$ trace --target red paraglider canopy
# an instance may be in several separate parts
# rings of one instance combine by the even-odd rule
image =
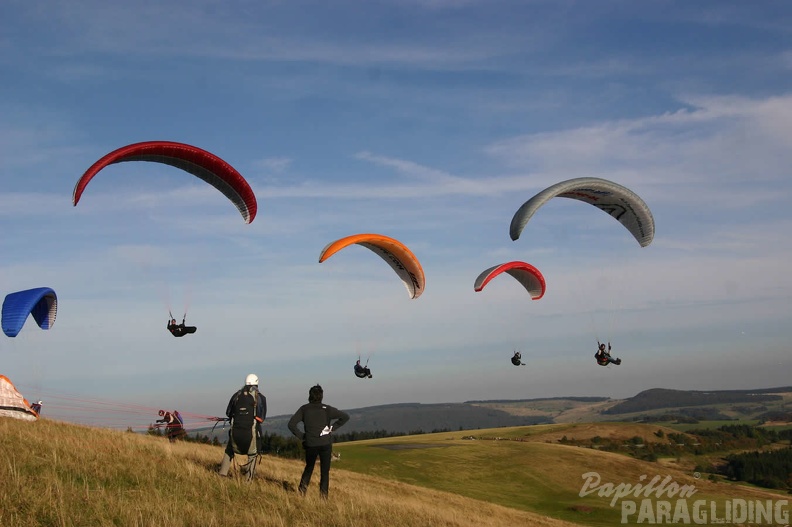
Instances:
[[[538,269],[528,263],[520,261],[513,261],[494,266],[482,272],[477,278],[474,283],[474,290],[478,292],[482,291],[489,281],[504,272],[514,277],[529,293],[533,300],[539,300],[544,295],[546,288],[546,283],[544,277]]]
[[[161,163],[181,169],[204,180],[224,194],[236,206],[246,223],[251,223],[257,214],[257,202],[251,187],[236,169],[216,155],[197,147],[181,143],[165,141],[146,141],[125,146],[107,154],[92,165],[77,182],[73,192],[73,205],[77,205],[84,190],[93,177],[106,166],[117,163],[131,161],[145,161]]]

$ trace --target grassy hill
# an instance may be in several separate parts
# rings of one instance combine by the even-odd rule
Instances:
[[[619,453],[561,443],[566,440],[583,441],[598,437],[625,444],[638,436],[644,442],[660,441],[674,429],[639,423],[592,423],[541,425],[426,434],[336,444],[335,451],[341,454],[331,473],[330,501],[319,501],[316,472],[308,496],[300,497],[295,490],[303,467],[300,461],[264,456],[253,483],[242,482],[234,468],[232,479],[216,475],[223,447],[183,442],[170,443],[164,438],[73,425],[45,419],[32,423],[0,417],[0,526],[223,526],[236,524],[270,526],[506,526],[523,525],[554,527],[578,525],[607,526],[621,523],[622,502],[596,492],[580,497],[585,473],[597,473],[602,483],[631,484],[658,476],[695,490],[695,498],[720,507],[734,499],[765,503],[790,496],[723,480],[695,477],[695,457],[679,456],[650,463]],[[664,500],[649,496],[651,508]]]
[[[363,474],[337,467],[331,473],[330,501],[324,503],[318,499],[318,470],[307,497],[301,497],[295,491],[303,466],[301,462],[264,456],[252,484],[235,477],[223,479],[215,473],[224,449],[214,446],[180,442],[172,444],[163,438],[78,426],[45,419],[31,423],[0,417],[0,525],[16,527],[50,526],[223,527],[230,525],[282,526],[377,526],[410,527],[441,526],[453,527],[534,525],[542,527],[567,527],[571,524],[532,513],[446,492]]]
[[[669,458],[654,462],[641,461],[623,454],[560,444],[560,439],[583,440],[597,436],[626,442],[640,436],[645,442],[664,441],[655,432],[674,433],[674,429],[635,423],[586,423],[507,428],[401,437],[336,444],[335,448],[341,455],[340,467],[383,478],[441,490],[561,520],[592,526],[609,526],[621,523],[621,501],[611,506],[611,498],[593,494],[580,497],[585,473],[596,472],[602,484],[637,484],[645,474],[645,483],[654,477],[669,478],[678,485],[689,485],[695,489],[695,500],[706,500],[707,506],[726,507],[726,502],[735,499],[753,501],[788,500],[788,495],[730,482],[717,478],[710,480],[692,470],[697,461],[694,456]],[[650,494],[652,508],[664,500]]]

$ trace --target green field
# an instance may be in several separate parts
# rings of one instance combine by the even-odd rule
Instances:
[[[755,497],[778,499],[779,495],[748,486],[697,479],[692,470],[681,469],[687,464],[672,464],[640,461],[627,455],[558,444],[551,437],[565,435],[572,439],[577,429],[586,434],[594,433],[628,437],[643,435],[649,439],[658,428],[657,424],[599,423],[595,425],[551,425],[433,434],[336,444],[335,449],[342,454],[338,467],[383,478],[440,490],[577,523],[595,526],[609,526],[621,522],[620,503],[611,508],[609,498],[594,494],[583,497],[579,496],[586,472],[598,472],[602,482],[637,484],[643,474],[648,482],[656,475],[671,476],[678,485],[693,485],[696,490],[696,498],[722,503],[728,499],[759,499]],[[463,437],[489,438],[485,439],[463,439]]]

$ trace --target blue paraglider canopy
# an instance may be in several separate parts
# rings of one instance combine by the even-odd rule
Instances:
[[[2,329],[7,337],[16,337],[22,328],[28,316],[32,314],[35,321],[42,330],[49,330],[54,324],[57,311],[57,296],[53,289],[46,287],[40,287],[8,294],[5,298],[2,307]]]

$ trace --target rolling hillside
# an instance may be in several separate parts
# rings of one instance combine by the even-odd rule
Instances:
[[[613,399],[602,397],[566,397],[508,400],[470,401],[459,403],[429,404],[407,403],[376,406],[346,410],[351,416],[350,422],[344,427],[343,432],[380,430],[405,434],[417,431],[430,432],[434,430],[462,430],[542,424],[605,421],[675,421],[716,420],[754,421],[771,420],[783,424],[792,411],[792,386],[751,390],[695,391],[660,389],[645,390],[628,399]],[[265,427],[268,432],[286,436],[291,435],[286,426],[290,414],[268,417]]]
[[[515,526],[562,527],[576,525],[605,526],[636,522],[639,514],[670,520],[668,507],[680,510],[681,503],[690,516],[697,499],[707,507],[686,523],[711,525],[737,502],[766,509],[780,522],[788,511],[788,495],[698,475],[692,468],[697,459],[682,454],[659,462],[642,461],[624,454],[568,444],[600,437],[636,448],[635,437],[646,443],[667,441],[673,429],[639,423],[577,423],[498,428],[416,435],[337,444],[328,503],[318,500],[316,473],[307,497],[300,497],[295,490],[303,467],[300,461],[263,456],[254,482],[242,482],[235,467],[230,478],[220,478],[216,473],[223,447],[182,442],[170,443],[164,438],[73,425],[44,419],[34,423],[0,418],[0,525],[26,526],[219,526],[233,524],[272,526]],[[674,492],[668,496],[655,490],[638,496],[614,496],[614,490],[641,483]]]
[[[467,403],[428,404],[410,403],[402,403],[346,410],[350,416],[350,420],[344,427],[343,432],[384,430],[404,434],[417,431],[430,432],[434,430],[450,430],[520,426],[552,422],[551,416],[513,413],[502,409]],[[269,432],[287,436],[291,435],[286,425],[291,415],[268,417],[266,427]]]
[[[163,438],[73,425],[44,419],[31,423],[0,417],[0,525],[12,527],[70,526],[163,527],[218,527],[237,525],[308,527],[367,527],[497,527],[502,526],[573,527],[570,523],[460,495],[362,474],[336,466],[331,474],[330,498],[326,503],[318,500],[318,469],[307,496],[302,497],[295,491],[303,466],[302,462],[265,456],[261,459],[255,480],[249,484],[239,478],[237,468],[232,469],[232,478],[221,478],[216,472],[223,451],[221,447],[181,442],[172,444]]]
[[[759,411],[765,411],[768,404],[784,403],[784,394],[792,393],[792,387],[775,388],[754,390],[693,391],[672,390],[659,388],[646,390],[627,400],[619,402],[602,413],[613,415],[657,410],[661,409],[710,406],[715,407],[727,404],[743,404],[750,408],[755,408]]]
[[[659,438],[657,432],[674,433],[673,429],[643,424],[619,423],[582,423],[482,430],[474,432],[454,432],[343,443],[334,448],[342,454],[338,466],[387,479],[445,491],[567,521],[594,526],[613,526],[624,522],[636,524],[641,508],[645,506],[643,523],[650,523],[650,517],[662,520],[666,502],[673,509],[680,508],[678,523],[685,523],[682,505],[691,513],[697,499],[707,506],[707,519],[688,517],[687,523],[716,524],[738,502],[779,505],[779,513],[788,512],[788,494],[733,483],[716,477],[708,478],[693,470],[696,457],[683,455],[655,462],[642,461],[623,454],[560,444],[561,438],[580,441],[597,436],[626,442],[637,436],[648,442],[669,440]],[[666,481],[666,489],[685,489],[677,494],[651,492],[639,496],[613,497],[618,486],[648,484],[655,478],[659,485]],[[772,519],[788,523],[788,516],[780,514]],[[580,496],[587,482],[593,491]],[[672,523],[670,514],[662,523]],[[629,514],[631,504],[635,506],[635,513]],[[679,499],[685,493],[689,498]]]

